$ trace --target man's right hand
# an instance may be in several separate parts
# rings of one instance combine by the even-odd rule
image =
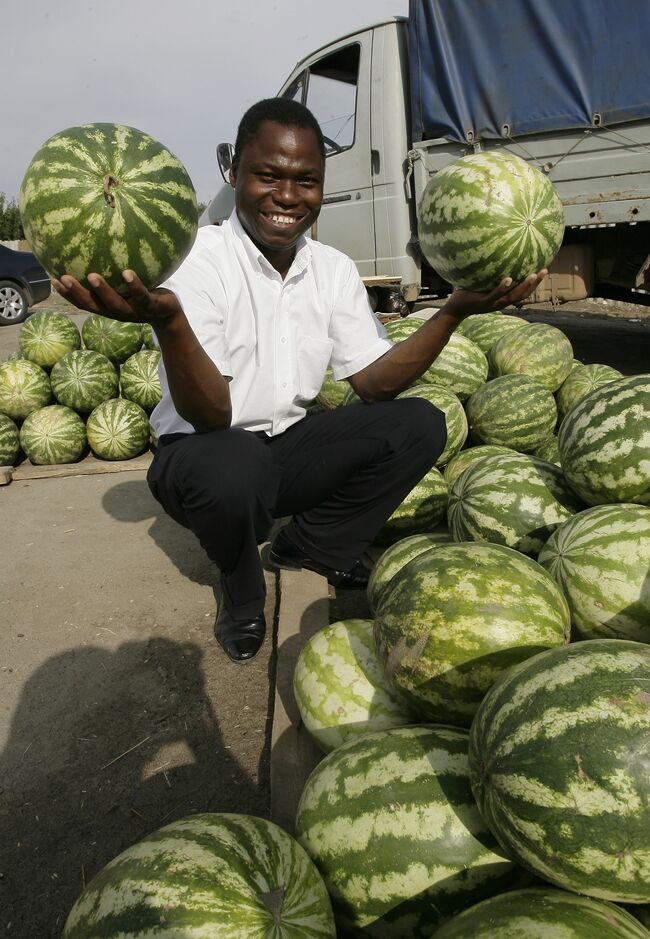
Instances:
[[[80,282],[70,275],[63,275],[59,281],[53,280],[53,286],[61,296],[80,309],[121,321],[141,323],[147,323],[155,327],[163,327],[184,314],[182,308],[175,294],[166,288],[157,288],[151,291],[147,290],[134,272],[126,269],[123,273],[123,278],[128,288],[127,293],[123,295],[117,292],[98,274],[92,273],[88,275],[89,288],[84,287]]]

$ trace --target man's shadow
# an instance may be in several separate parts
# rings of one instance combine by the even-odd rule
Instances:
[[[85,883],[113,857],[151,831],[178,818],[197,811],[226,811],[268,815],[267,796],[227,750],[206,689],[200,648],[193,644],[157,638],[125,643],[113,651],[91,646],[69,650],[48,660],[26,682],[0,762],[0,919],[3,930],[16,939],[59,937],[68,912]]]

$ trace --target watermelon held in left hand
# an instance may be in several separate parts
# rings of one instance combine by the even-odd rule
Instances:
[[[152,137],[134,128],[112,123],[96,123],[73,127],[56,134],[45,142],[33,158],[25,174],[20,191],[20,213],[26,237],[33,252],[52,277],[70,274],[87,286],[87,273],[98,272],[118,291],[124,292],[128,289],[122,278],[122,270],[133,269],[149,289],[159,284],[176,270],[192,246],[199,225],[196,195],[188,173],[179,159]]]
[[[418,207],[418,220],[421,249],[426,258],[439,275],[455,286],[474,291],[488,292],[498,287],[503,278],[511,276],[515,285],[548,265],[558,252],[564,233],[564,212],[561,200],[552,182],[530,163],[512,154],[496,152],[482,152],[464,157],[448,165],[433,175],[426,187]]]

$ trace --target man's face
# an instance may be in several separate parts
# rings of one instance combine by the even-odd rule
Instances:
[[[230,170],[230,179],[235,189],[235,198],[238,217],[250,237],[268,258],[293,249],[299,237],[311,228],[319,214],[323,195],[324,163],[314,132],[310,129],[284,125],[264,120],[255,136],[243,149],[239,164]]]

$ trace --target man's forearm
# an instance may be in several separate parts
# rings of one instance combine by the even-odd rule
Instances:
[[[228,383],[198,341],[184,314],[178,314],[168,321],[154,327],[164,362],[171,395],[177,412],[199,432],[228,428],[231,424],[232,410]]]
[[[442,308],[407,338],[398,343],[380,358],[349,379],[354,389],[366,402],[390,400],[408,387],[423,374],[440,353],[461,321],[458,316]]]

